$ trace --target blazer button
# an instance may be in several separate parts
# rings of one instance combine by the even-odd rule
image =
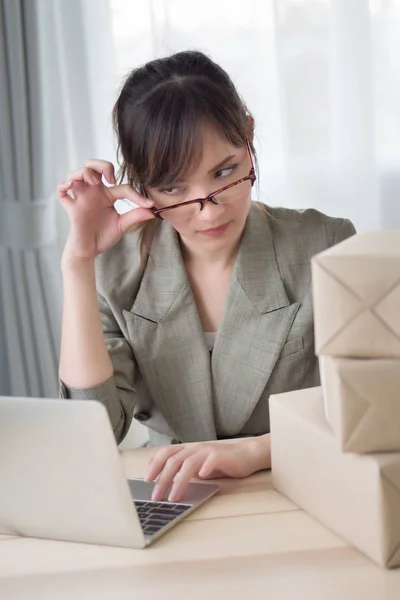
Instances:
[[[145,412],[139,412],[133,417],[137,420],[142,423],[147,421],[150,417],[149,413]]]

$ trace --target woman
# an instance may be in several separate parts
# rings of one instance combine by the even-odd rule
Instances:
[[[255,179],[253,137],[253,120],[225,71],[200,52],[189,51],[151,62],[129,74],[114,108],[114,121],[120,149],[122,183],[117,184],[112,163],[91,159],[58,187],[58,195],[70,218],[71,227],[61,263],[65,290],[59,376],[62,397],[98,399],[107,407],[117,441],[121,442],[134,418],[148,426],[151,444],[164,445],[149,466],[148,479],[157,479],[153,499],[163,498],[174,481],[168,496],[171,501],[179,499],[191,477],[243,477],[270,466],[269,395],[319,384],[318,366],[313,351],[313,322],[310,289],[310,260],[313,255],[355,233],[348,220],[330,218],[314,210],[299,211],[264,207],[251,199]],[[119,216],[112,206],[118,198],[130,198],[139,208]],[[213,443],[223,438],[243,438],[235,443]],[[112,187],[102,184],[103,176]]]

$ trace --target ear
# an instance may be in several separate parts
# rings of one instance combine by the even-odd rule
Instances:
[[[250,115],[248,113],[247,117],[248,125],[248,132],[247,136],[250,142],[253,142],[254,136],[254,127],[255,123],[254,122],[254,118]]]

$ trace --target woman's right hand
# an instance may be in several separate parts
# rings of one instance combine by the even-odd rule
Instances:
[[[58,199],[69,216],[71,227],[65,250],[69,257],[79,260],[93,259],[97,255],[113,247],[134,224],[155,218],[150,209],[154,203],[137,193],[129,184],[115,185],[108,187],[102,183],[102,175],[110,184],[116,184],[113,163],[101,160],[88,160],[85,166],[70,173],[67,182],[60,183],[57,188]],[[113,205],[116,200],[125,198],[130,200],[140,207],[121,215],[117,213]],[[73,198],[68,192],[73,193]]]

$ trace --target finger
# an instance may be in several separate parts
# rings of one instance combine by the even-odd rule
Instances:
[[[178,452],[182,451],[184,447],[177,445],[172,445],[170,446],[166,446],[159,450],[157,454],[153,458],[151,464],[149,463],[147,472],[146,481],[154,481],[158,477],[165,465],[168,459]]]
[[[151,220],[155,218],[152,212],[147,209],[141,208],[137,208],[123,214],[124,215],[119,215],[118,222],[119,229],[122,235],[123,235],[134,225],[138,223],[143,222],[147,220]]]
[[[153,463],[154,459],[154,457],[151,457],[148,462],[147,473],[149,469],[150,468],[152,463]],[[147,474],[145,477],[145,480],[149,480],[147,478]]]
[[[207,457],[198,473],[200,478],[204,478],[205,479],[209,477],[216,471],[221,470],[221,464],[219,464],[218,457],[217,453],[212,452]]]
[[[152,500],[160,500],[166,498],[169,490],[173,482],[175,477],[180,470],[183,463],[188,456],[187,451],[184,450],[177,453],[168,459],[157,480],[157,484],[154,488],[152,496]]]
[[[58,198],[61,202],[67,200],[72,200],[71,196],[67,192],[72,189],[73,183],[70,181],[64,181],[66,182],[61,182],[57,187],[57,196]]]
[[[82,181],[90,185],[97,185],[101,183],[101,175],[92,169],[87,167],[83,167],[72,171],[68,174],[68,180],[73,181]]]
[[[243,472],[240,461],[237,456],[233,453],[214,451],[207,458],[199,472],[199,477],[203,479],[211,479],[225,477],[240,478],[246,476]]]
[[[122,199],[126,199],[130,200],[139,206],[146,208],[152,207],[154,205],[154,201],[141,195],[133,189],[132,185],[126,184],[122,184],[113,187],[107,188],[108,192],[113,196],[114,200]]]
[[[98,173],[104,176],[108,183],[116,185],[116,182],[114,166],[111,162],[103,160],[97,159],[88,159],[85,164],[89,167]]]
[[[175,479],[171,490],[168,497],[168,501],[176,502],[181,499],[191,479],[197,475],[204,462],[204,453],[200,453],[191,456],[184,461]]]

